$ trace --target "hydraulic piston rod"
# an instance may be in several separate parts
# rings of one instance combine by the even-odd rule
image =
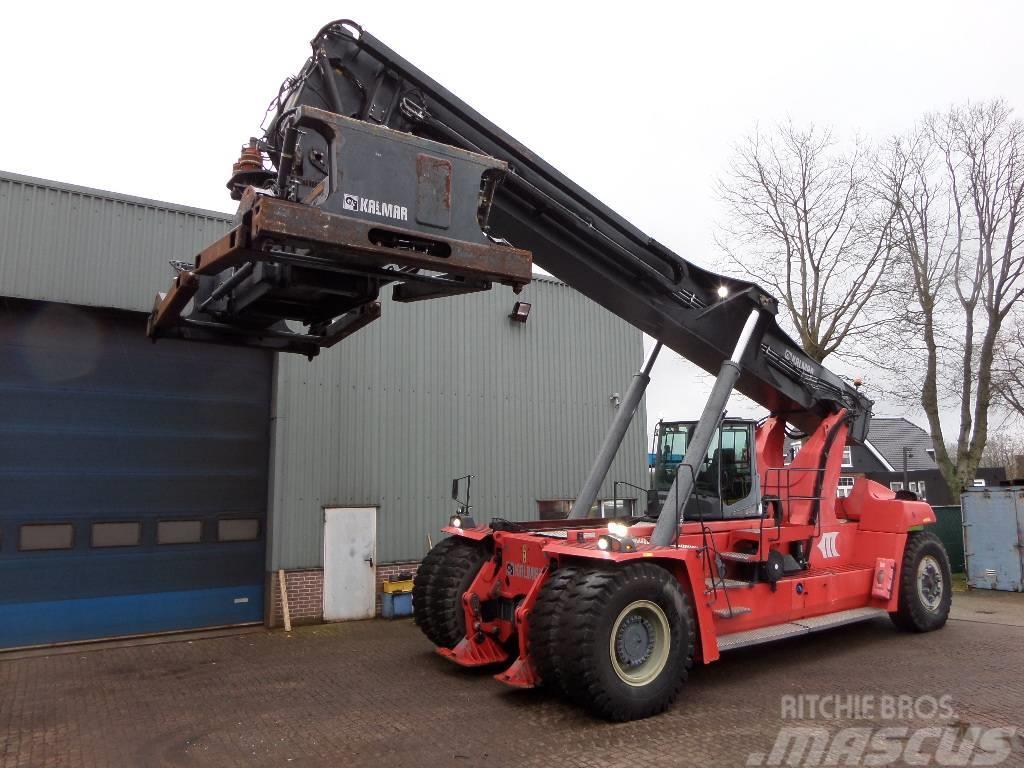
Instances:
[[[650,373],[663,344],[659,341],[655,346],[642,369],[635,374],[612,422],[607,432],[598,454],[568,516],[569,519],[579,519],[588,517],[592,506],[639,405],[650,379]]]
[[[723,362],[711,392],[696,428],[660,512],[656,526],[651,538],[651,543],[657,546],[667,546],[673,544],[677,537],[679,519],[692,493],[697,475],[722,419],[734,386],[742,371],[741,360],[756,330],[761,310],[753,309],[746,321],[731,357]]]

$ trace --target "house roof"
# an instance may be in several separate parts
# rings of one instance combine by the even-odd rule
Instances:
[[[911,449],[907,464],[908,471],[936,469],[937,463],[927,451],[933,448],[933,442],[928,432],[904,418],[880,417],[873,417],[870,426],[869,442],[896,471],[901,471],[903,466],[903,447]]]

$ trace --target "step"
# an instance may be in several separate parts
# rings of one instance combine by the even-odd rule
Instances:
[[[752,563],[761,562],[758,555],[755,553],[751,553],[728,551],[724,551],[717,554],[724,560],[737,562]]]
[[[750,613],[752,608],[744,606],[733,606],[729,607],[716,608],[713,612],[716,618],[727,619]]]
[[[706,588],[709,590],[716,589],[739,589],[750,588],[754,586],[755,582],[746,581],[722,578],[716,579],[706,578]]]
[[[718,651],[725,651],[798,636],[888,615],[884,609],[866,607],[832,613],[756,629],[720,635],[718,639]]]

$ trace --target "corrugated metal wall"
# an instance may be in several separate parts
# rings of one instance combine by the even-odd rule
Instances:
[[[0,295],[122,309],[150,311],[156,291],[168,289],[173,274],[167,262],[172,259],[190,261],[199,250],[231,227],[230,217],[216,213],[0,172]]]
[[[450,500],[450,478],[473,472],[472,505],[480,521],[498,516],[516,520],[537,518],[537,499],[574,497],[615,411],[609,396],[623,392],[642,361],[641,333],[582,296],[554,281],[535,280],[520,297],[534,306],[525,326],[507,319],[515,297],[507,289],[407,305],[384,302],[382,319],[311,362],[292,356],[278,358],[271,517],[288,523],[274,526],[271,539],[271,568],[313,567],[322,564],[323,506],[379,505],[378,559],[383,562],[420,558],[454,507]],[[638,414],[601,494],[612,497],[611,479],[646,485],[646,414]]]

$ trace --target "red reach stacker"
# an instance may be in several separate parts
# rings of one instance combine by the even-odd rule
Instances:
[[[626,393],[567,519],[554,521],[488,520],[470,509],[461,484],[453,490],[463,503],[417,572],[414,591],[415,621],[442,654],[461,666],[501,665],[497,680],[517,687],[550,686],[606,719],[625,720],[655,715],[674,701],[694,663],[711,663],[724,651],[886,615],[901,629],[926,632],[944,626],[950,606],[950,568],[943,545],[923,527],[935,521],[931,507],[910,495],[861,478],[846,498],[836,498],[844,447],[867,441],[873,404],[858,389],[811,359],[776,323],[777,301],[758,286],[699,268],[644,234],[353,22],[344,20],[325,25],[312,40],[312,54],[298,74],[285,80],[272,103],[269,127],[245,146],[227,185],[240,204],[237,227],[178,269],[170,292],[159,294],[147,329],[151,336],[254,346],[312,356],[381,317],[380,290],[390,285],[396,302],[427,300],[508,285],[517,291],[530,280],[532,261],[657,340],[652,353]],[[663,344],[718,377],[698,422],[674,424],[657,477],[660,484],[643,518],[594,519],[590,509],[640,402],[654,362]],[[602,124],[647,113],[618,92],[586,114],[580,141],[601,134]],[[740,391],[769,413],[758,423],[725,418],[731,392]],[[787,464],[783,455],[786,436],[800,435],[801,449]],[[542,87],[567,87],[570,82],[556,79]]]

